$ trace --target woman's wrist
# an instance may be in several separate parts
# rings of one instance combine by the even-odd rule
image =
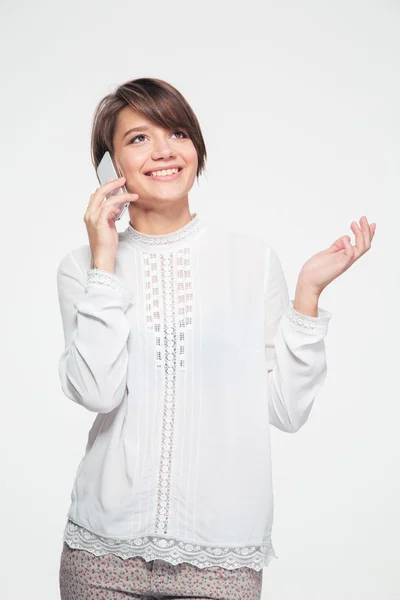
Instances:
[[[92,261],[91,268],[109,272],[114,274],[115,268],[115,261],[97,259],[92,257]]]
[[[299,284],[296,286],[295,297],[293,307],[295,311],[300,313],[306,316],[314,317],[318,317],[318,304],[320,293],[310,287]]]

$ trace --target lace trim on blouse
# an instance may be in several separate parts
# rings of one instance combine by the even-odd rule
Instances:
[[[94,284],[114,289],[118,292],[122,294],[125,301],[128,302],[132,302],[132,294],[127,288],[122,278],[114,273],[108,271],[104,271],[100,269],[95,268],[87,270],[87,284]]]
[[[159,247],[165,247],[182,241],[193,235],[201,226],[201,222],[197,213],[191,213],[192,219],[181,228],[171,233],[156,235],[145,234],[134,229],[130,223],[125,231],[126,234],[129,240],[140,246],[148,247],[152,246]]]
[[[278,558],[270,541],[260,545],[252,545],[240,547],[214,546],[205,546],[184,542],[170,537],[150,535],[124,540],[106,538],[93,533],[81,526],[68,519],[64,532],[64,541],[71,547],[86,550],[97,556],[110,553],[120,557],[125,560],[132,557],[141,556],[147,561],[154,560],[163,560],[174,565],[187,562],[200,568],[218,566],[230,570],[243,567],[248,567],[258,571],[269,564],[273,558]]]
[[[287,316],[293,327],[298,331],[311,334],[316,333],[326,335],[328,329],[328,325],[332,315],[329,311],[319,307],[318,310],[318,316],[314,317],[302,314],[298,312],[293,308],[294,304],[294,300],[292,298],[291,305],[287,312]]]

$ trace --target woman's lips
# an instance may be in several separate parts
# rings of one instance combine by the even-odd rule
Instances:
[[[163,176],[145,175],[148,177],[153,180],[160,181],[171,181],[177,179],[181,173],[183,169],[179,169],[181,170],[177,173],[169,175]]]

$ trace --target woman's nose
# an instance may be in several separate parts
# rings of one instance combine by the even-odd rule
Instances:
[[[172,146],[169,144],[168,140],[164,138],[165,139],[161,139],[156,143],[155,144],[153,150],[154,154],[167,158],[172,155],[174,151],[173,150]]]

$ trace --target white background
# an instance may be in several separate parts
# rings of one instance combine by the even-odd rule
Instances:
[[[278,600],[391,600],[400,599],[399,383],[399,277],[400,2],[380,0],[297,0],[229,2],[76,2],[3,1],[1,7],[1,205],[2,313],[1,476],[1,597],[7,600],[58,598],[58,568],[71,487],[94,415],[64,397],[56,369],[64,342],[56,288],[56,270],[62,255],[88,241],[83,217],[90,195],[98,185],[89,152],[91,121],[96,103],[123,81],[146,76],[164,79],[182,91],[200,121],[208,152],[207,172],[190,192],[190,207],[204,219],[231,229],[253,232],[268,240],[278,253],[293,297],[298,273],[306,260],[344,234],[352,235],[349,224],[363,215],[378,225],[372,249],[322,293],[319,305],[333,313],[327,340],[328,376],[305,426],[293,436],[272,428],[275,516],[272,539],[278,558],[264,569],[263,598]],[[117,227],[120,231],[127,226],[127,214]]]

